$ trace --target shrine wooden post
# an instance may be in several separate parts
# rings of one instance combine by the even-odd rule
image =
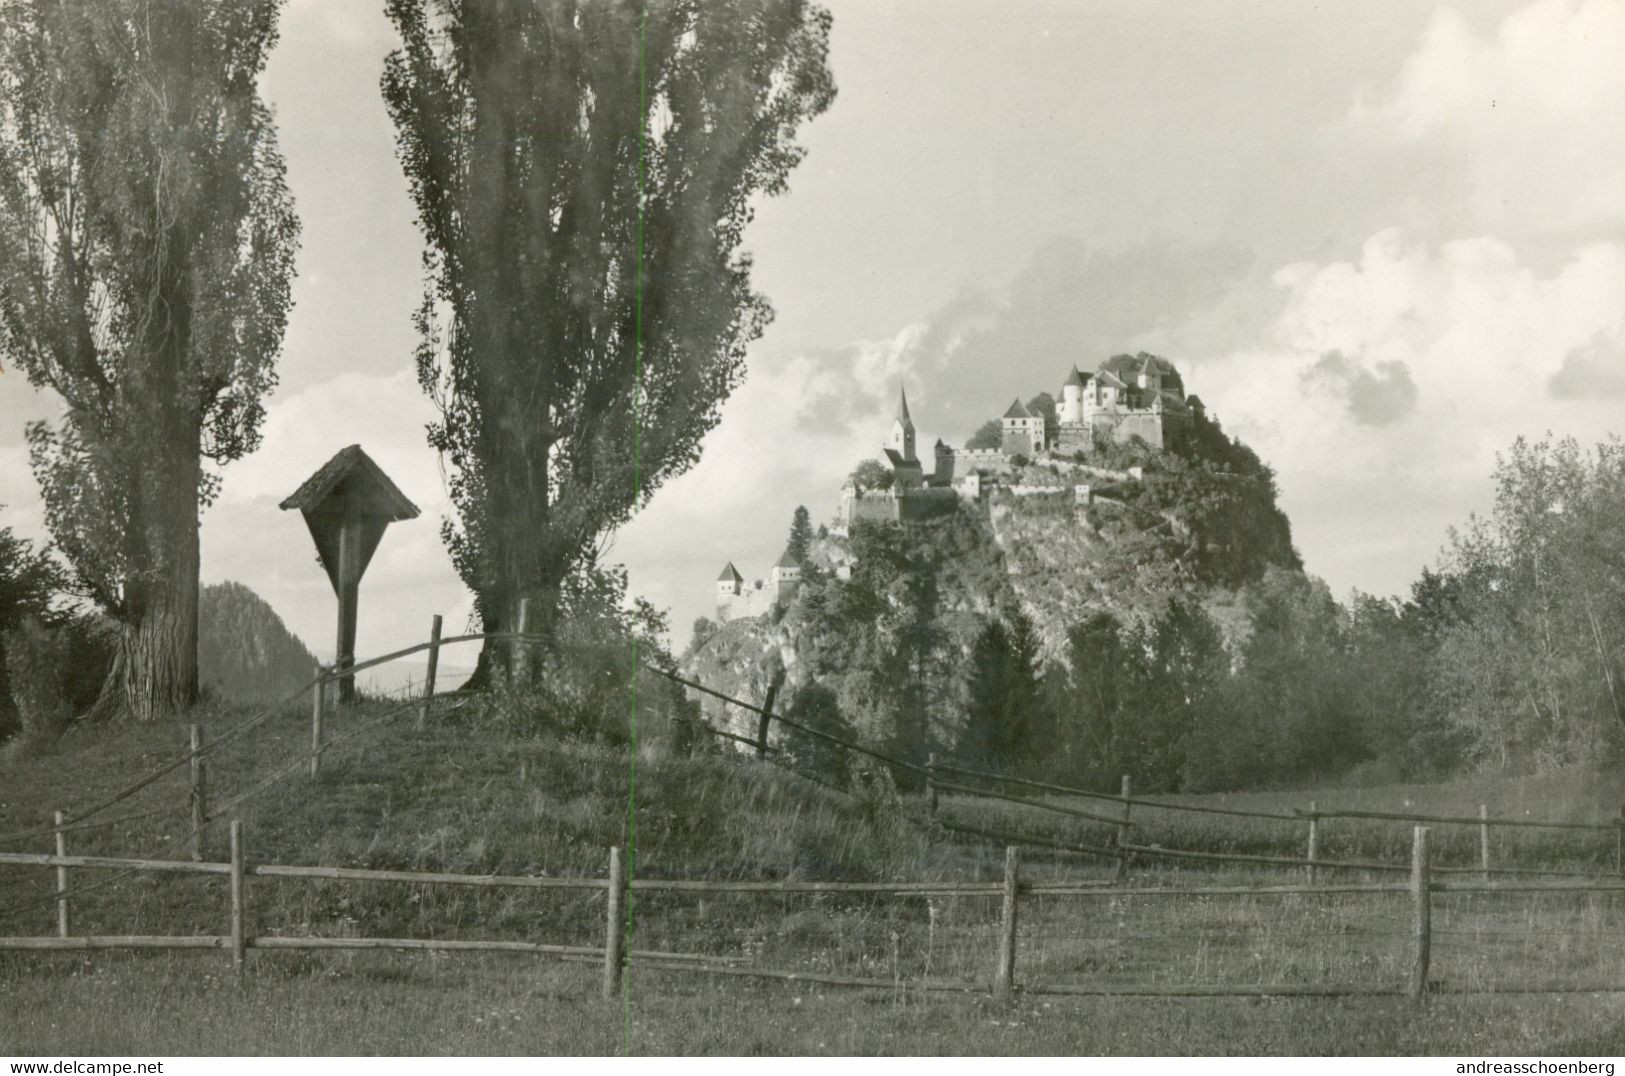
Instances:
[[[359,583],[389,523],[415,518],[420,512],[357,444],[342,449],[279,505],[283,510],[299,509],[317,547],[318,556],[339,601],[334,669],[338,673],[354,664]],[[354,676],[341,676],[337,681],[339,702],[351,702],[355,699]]]

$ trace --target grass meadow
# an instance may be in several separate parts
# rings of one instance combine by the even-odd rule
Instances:
[[[1045,988],[1346,984],[1371,990],[1402,987],[1410,965],[1410,902],[1404,893],[1221,896],[1029,894],[1021,900],[1016,1003],[1004,1008],[988,1000],[1000,916],[997,896],[639,892],[633,895],[634,949],[730,957],[740,966],[888,980],[890,988],[857,990],[632,966],[622,1000],[598,998],[598,967],[514,954],[253,951],[240,979],[225,952],[0,954],[0,1054],[326,1053],[479,1054],[620,1053],[1619,1053],[1617,993],[1439,995],[1418,1008],[1402,998],[1155,998],[1042,995]],[[994,881],[1002,875],[1002,848],[951,840],[921,824],[923,804],[841,796],[744,757],[628,758],[624,748],[514,737],[463,709],[415,731],[411,717],[376,701],[331,715],[327,733],[339,740],[315,782],[298,769],[237,809],[251,862],[536,875],[603,874],[609,845],[629,843],[638,878]],[[599,946],[605,932],[603,894],[250,878],[251,934],[507,939]],[[1438,894],[1434,897],[1434,981],[1445,991],[1530,985],[1625,986],[1625,896],[1616,893]],[[183,726],[76,731],[50,755],[0,763],[0,834],[49,823],[51,811],[95,804],[185,748]],[[1193,798],[1193,802],[1273,810],[1308,806],[1475,814],[1481,801],[1498,817],[1607,818],[1622,797],[1618,781],[1573,773],[1559,779]],[[228,929],[225,879],[74,870],[74,934],[222,934]],[[72,853],[186,858],[187,776],[183,767],[105,815],[168,813],[68,835]],[[1136,843],[1208,850],[1301,855],[1304,824],[1135,809]],[[308,714],[294,706],[209,758],[210,799],[219,804],[289,764],[308,742]],[[1496,860],[1611,871],[1612,835],[1504,829],[1496,835]],[[994,800],[943,797],[942,814],[981,826],[1102,842],[1109,828]],[[0,935],[54,932],[51,869],[0,867]],[[1410,830],[1400,822],[1323,821],[1320,855],[1406,861]],[[1130,877],[1135,888],[1292,882],[1302,873],[1272,868],[1204,868],[1142,861]],[[1027,849],[1023,877],[1036,881],[1109,879],[1113,863]],[[1441,861],[1476,864],[1477,827],[1435,827]],[[200,717],[210,740],[246,716],[225,708]],[[208,831],[207,857],[226,858],[224,824]],[[963,982],[965,992],[922,992],[918,980]],[[48,836],[0,844],[0,848],[49,851]],[[1397,881],[1399,876],[1353,874],[1338,881]]]

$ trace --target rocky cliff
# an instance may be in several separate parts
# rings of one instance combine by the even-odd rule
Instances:
[[[1054,458],[1032,462],[979,501],[965,501],[947,518],[902,525],[859,522],[847,536],[825,532],[811,547],[802,588],[789,603],[769,614],[715,625],[696,635],[681,663],[689,675],[722,691],[759,703],[775,676],[784,675],[783,701],[814,680],[837,691],[843,713],[866,737],[885,742],[890,704],[910,691],[929,695],[933,719],[951,724],[963,701],[966,660],[973,640],[987,620],[1018,608],[1035,623],[1046,662],[1066,661],[1068,629],[1100,611],[1126,622],[1157,617],[1174,597],[1198,601],[1232,638],[1247,629],[1237,613],[1236,592],[1271,566],[1300,570],[1287,521],[1276,505],[1273,476],[1252,453],[1208,423],[1183,454],[1128,449],[1110,459]],[[709,698],[703,702],[708,720],[742,734],[754,734],[754,716]]]

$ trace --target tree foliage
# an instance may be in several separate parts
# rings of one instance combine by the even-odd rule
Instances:
[[[1002,423],[997,419],[987,421],[974,432],[967,441],[965,447],[970,450],[992,450],[1000,448],[1002,444]]]
[[[255,449],[286,320],[298,231],[269,109],[257,94],[257,83],[275,39],[279,0],[102,0],[88,4],[19,0],[0,8],[0,355],[60,398],[66,410],[60,422],[29,425],[30,458],[44,498],[49,529],[72,571],[75,586],[125,627],[102,707],[147,719],[188,703],[196,692],[197,532],[199,510],[218,490],[218,474],[203,470],[201,459],[221,466]]]
[[[804,564],[807,560],[813,539],[813,531],[808,510],[803,506],[798,506],[794,511],[788,535],[787,550],[798,564]]]
[[[860,493],[865,491],[890,489],[893,484],[894,475],[890,468],[876,459],[867,459],[860,462],[849,475],[849,479]]]
[[[1440,575],[1425,578],[1417,596],[1428,600],[1438,659],[1431,697],[1441,720],[1466,740],[1474,762],[1493,768],[1557,766],[1612,757],[1625,739],[1625,671],[1620,659],[1625,640],[1625,444],[1616,435],[1587,453],[1572,439],[1531,442],[1521,438],[1497,461],[1494,510],[1452,534]]]
[[[786,760],[797,770],[833,787],[844,789],[848,785],[850,770],[847,750],[826,739],[786,725],[781,743]],[[829,687],[813,682],[798,688],[785,711],[785,716],[799,725],[848,741],[856,740],[856,734],[842,713],[837,695]]]
[[[1031,618],[1018,608],[1011,608],[1003,618],[989,618],[972,644],[967,675],[965,723],[956,744],[956,753],[972,765],[1010,770],[1028,770],[1047,746],[1040,721],[1040,661],[1038,636]]]
[[[800,125],[829,106],[835,92],[827,61],[830,16],[805,0],[602,0],[389,0],[385,7],[402,44],[387,60],[382,89],[425,242],[426,292],[419,318],[418,379],[440,413],[429,439],[448,464],[455,517],[443,530],[457,569],[474,592],[487,631],[507,623],[519,598],[529,596],[545,633],[563,580],[592,561],[606,531],[624,522],[667,479],[689,468],[742,373],[744,353],[772,315],[766,299],[752,289],[742,239],[758,197],[782,194],[803,152],[794,139]]]
[[[21,627],[25,620],[47,627],[54,625],[62,616],[56,600],[65,582],[65,574],[46,550],[36,550],[32,543],[16,535],[10,527],[0,528],[0,739],[4,739],[15,726],[15,718],[5,648],[6,633]]]

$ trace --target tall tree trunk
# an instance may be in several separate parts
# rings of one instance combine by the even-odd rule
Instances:
[[[198,691],[197,660],[199,571],[199,463],[197,454],[178,447],[143,466],[139,482],[140,498],[129,548],[130,564],[120,636],[111,669],[91,714],[116,720],[154,721],[183,711],[196,702]]]

